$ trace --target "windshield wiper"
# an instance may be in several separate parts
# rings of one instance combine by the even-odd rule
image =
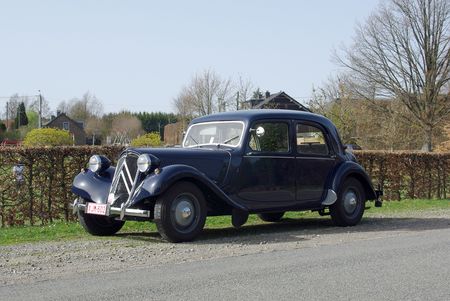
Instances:
[[[236,135],[238,136],[233,137],[222,142],[221,144],[227,144],[232,141],[240,137],[240,135]]]
[[[188,138],[192,139],[196,145],[200,144],[190,135],[188,135]]]

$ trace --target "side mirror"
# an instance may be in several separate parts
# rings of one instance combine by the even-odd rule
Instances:
[[[265,133],[265,129],[263,127],[259,126],[258,128],[257,126],[256,132],[256,136],[259,138],[263,137]]]
[[[353,147],[351,145],[347,144],[346,143],[343,147],[345,152],[349,153],[353,153]]]

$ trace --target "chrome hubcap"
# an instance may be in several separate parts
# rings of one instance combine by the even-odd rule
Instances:
[[[181,197],[176,204],[174,211],[175,222],[179,225],[183,227],[185,227],[191,224],[194,218],[194,207],[191,201],[185,197]]]
[[[182,209],[181,216],[185,219],[186,219],[190,217],[192,212],[190,208],[186,207]]]
[[[344,208],[347,213],[352,214],[356,209],[358,204],[357,200],[358,200],[357,194],[352,190],[348,190],[344,196]]]

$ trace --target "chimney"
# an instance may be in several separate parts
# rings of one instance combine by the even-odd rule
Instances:
[[[58,116],[62,113],[60,112],[62,111],[58,110],[57,109],[56,116]]]
[[[265,97],[266,99],[270,97],[270,95],[271,95],[269,91],[266,91],[265,93]]]

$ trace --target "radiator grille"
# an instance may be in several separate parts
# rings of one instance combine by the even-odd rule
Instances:
[[[108,202],[114,206],[120,207],[122,204],[128,200],[129,196],[132,191],[134,182],[137,175],[137,156],[133,154],[126,154],[119,159],[116,169],[111,187],[110,193],[108,198]]]

